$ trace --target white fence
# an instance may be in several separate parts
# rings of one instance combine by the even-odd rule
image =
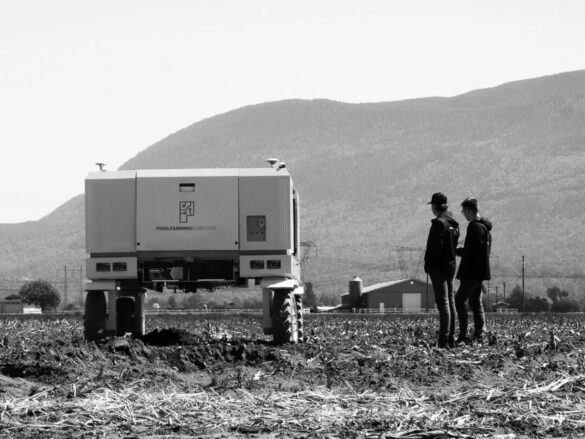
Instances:
[[[262,309],[244,309],[231,308],[227,309],[145,309],[145,315],[155,316],[158,315],[194,315],[217,314],[262,314]],[[358,314],[438,314],[437,308],[385,308],[381,310],[378,308],[352,308],[351,312]],[[69,311],[50,312],[43,314],[32,314],[41,316],[52,316],[54,317],[72,315],[83,315],[84,310],[67,310]],[[494,313],[499,314],[518,314],[518,309],[499,309]],[[0,313],[0,317],[4,318],[9,317],[23,317],[22,313]],[[303,311],[307,314],[311,311],[306,307]],[[333,311],[327,311],[327,313],[340,313]]]
[[[145,315],[190,315],[213,314],[257,314],[262,313],[262,309],[240,309],[235,308],[231,309],[149,309],[145,310]]]
[[[352,308],[352,313],[365,314],[434,314],[439,312],[434,308],[381,308],[383,309],[375,308]]]
[[[352,308],[352,313],[365,314],[438,314],[438,309],[434,308],[385,308],[381,309],[375,308]],[[518,310],[514,308],[510,309],[499,309],[494,312],[497,314],[517,314]]]
[[[236,309],[145,309],[145,315],[193,315],[216,314],[262,314],[262,309],[240,309],[234,308]],[[58,317],[82,315],[84,314],[84,310],[64,310],[62,311],[58,311],[42,313],[30,313],[26,314],[20,313],[0,313],[0,317],[4,318],[29,316],[52,317]]]

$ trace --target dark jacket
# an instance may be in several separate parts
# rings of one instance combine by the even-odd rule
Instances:
[[[467,232],[463,248],[457,248],[457,255],[461,257],[457,278],[462,279],[488,280],[491,278],[489,258],[491,247],[491,235],[492,223],[484,218],[471,220],[468,225]]]
[[[446,212],[431,220],[431,226],[428,237],[424,261],[424,270],[428,273],[432,270],[439,270],[445,272],[450,278],[454,277],[456,265],[456,251],[459,235],[459,225],[450,212]]]

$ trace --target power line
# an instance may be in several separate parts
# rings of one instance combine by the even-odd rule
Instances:
[[[526,256],[522,255],[522,308],[524,311],[525,307],[525,257]]]

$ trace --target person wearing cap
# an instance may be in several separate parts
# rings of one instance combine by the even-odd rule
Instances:
[[[473,341],[468,336],[468,318],[466,302],[468,302],[473,314],[474,324],[474,341],[482,343],[485,330],[485,316],[481,298],[483,285],[483,281],[491,278],[489,258],[491,247],[491,238],[492,222],[480,216],[477,198],[467,198],[461,203],[462,213],[468,222],[467,232],[463,247],[457,249],[457,256],[462,257],[457,274],[460,284],[455,297],[455,303],[459,324],[459,332],[457,343],[464,343],[469,344]]]
[[[453,289],[453,282],[456,266],[456,251],[459,235],[459,224],[448,210],[447,198],[442,192],[433,194],[430,203],[432,212],[435,216],[431,222],[424,259],[424,268],[431,280],[434,292],[436,305],[439,312],[439,333],[436,345],[440,348],[455,347],[455,317],[456,313]]]

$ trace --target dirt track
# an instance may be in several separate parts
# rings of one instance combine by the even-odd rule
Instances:
[[[307,319],[308,341],[297,346],[274,346],[262,333],[258,317],[191,318],[187,316],[148,321],[149,333],[143,340],[116,338],[97,343],[84,342],[79,320],[1,322],[3,337],[0,348],[0,424],[6,437],[22,435],[58,437],[104,434],[110,437],[151,437],[156,434],[193,435],[212,435],[217,433],[308,436],[328,434],[351,437],[355,433],[377,437],[390,437],[420,431],[438,431],[446,437],[491,437],[496,433],[549,437],[585,434],[585,333],[581,317],[490,321],[494,334],[491,345],[461,347],[448,351],[432,348],[436,322],[433,318],[399,317],[391,318],[317,315]],[[112,414],[106,407],[115,399],[119,404]],[[127,415],[116,417],[119,407],[126,407]],[[145,406],[153,408],[155,414],[144,415]],[[158,418],[167,410],[169,418]]]

